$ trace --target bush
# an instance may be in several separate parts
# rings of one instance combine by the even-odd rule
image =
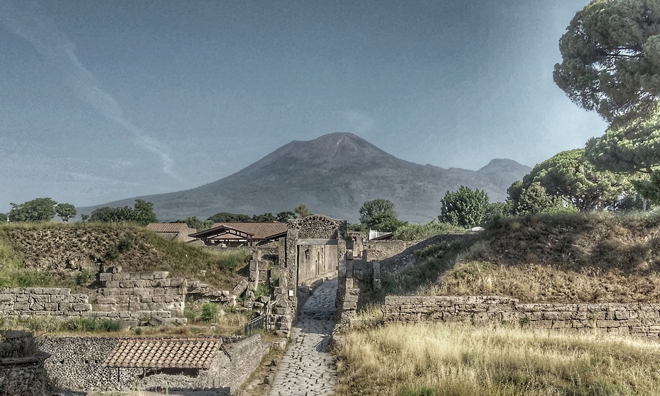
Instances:
[[[201,319],[206,322],[214,322],[218,320],[219,316],[219,308],[218,304],[214,303],[207,303],[202,305]]]
[[[254,292],[255,298],[256,299],[257,299],[261,296],[272,296],[274,291],[274,290],[271,286],[263,284],[259,284]]]
[[[218,253],[219,257],[218,262],[220,266],[232,270],[236,270],[243,267],[248,264],[251,257],[251,253],[246,249],[240,249],[236,251],[232,251],[222,252]]]
[[[88,284],[92,283],[94,279],[94,275],[91,271],[84,269],[77,275],[76,280],[76,284],[82,286],[88,285]]]

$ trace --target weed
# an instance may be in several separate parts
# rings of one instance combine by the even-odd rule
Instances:
[[[207,303],[202,305],[202,310],[200,316],[203,321],[208,322],[214,322],[218,320],[219,314],[219,308],[218,304],[214,303]]]

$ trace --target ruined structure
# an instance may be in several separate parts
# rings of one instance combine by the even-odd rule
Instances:
[[[51,380],[57,385],[71,390],[151,390],[168,388],[172,390],[216,390],[222,395],[228,395],[243,384],[270,349],[270,344],[263,341],[259,334],[249,338],[237,339],[216,337],[192,338],[141,338],[53,336],[44,336],[37,339],[39,349],[51,355],[45,362],[45,367]]]
[[[280,266],[279,284],[275,289],[275,310],[273,314],[273,321],[275,328],[283,334],[288,334],[295,319],[300,306],[309,295],[310,285],[317,281],[335,277],[338,269],[345,265],[346,247],[346,221],[333,219],[320,215],[313,215],[302,219],[289,220],[286,238],[284,267]]]
[[[43,396],[45,391],[45,378],[44,361],[49,355],[39,351],[35,344],[32,334],[27,332],[11,331],[0,331],[0,396]]]

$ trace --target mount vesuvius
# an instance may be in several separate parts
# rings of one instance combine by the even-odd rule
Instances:
[[[218,212],[253,214],[291,210],[299,203],[305,203],[313,213],[318,213],[355,222],[359,217],[359,208],[365,201],[379,198],[392,200],[401,220],[420,222],[430,221],[440,214],[440,201],[448,190],[454,191],[462,185],[487,191],[491,201],[505,201],[507,189],[513,181],[520,179],[532,169],[509,159],[495,159],[478,171],[455,168],[446,169],[430,165],[421,165],[398,159],[352,133],[331,133],[310,141],[293,141],[238,172],[219,180],[190,190],[131,198],[92,207],[79,208],[79,213],[89,214],[96,208],[104,206],[132,206],[136,198],[151,202],[160,221],[170,221],[195,216],[204,219]]]

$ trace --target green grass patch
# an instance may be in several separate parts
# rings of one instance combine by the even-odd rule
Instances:
[[[64,332],[75,333],[107,333],[118,332],[122,329],[119,321],[105,319],[87,318],[80,318],[62,319],[54,317],[36,317],[26,318],[6,317],[0,319],[0,329],[5,330],[27,330],[39,333],[60,333]]]
[[[407,224],[397,229],[394,233],[394,239],[408,241],[420,240],[427,239],[433,236],[443,234],[465,233],[467,231],[463,228],[454,226],[450,224],[433,221],[425,224]]]

